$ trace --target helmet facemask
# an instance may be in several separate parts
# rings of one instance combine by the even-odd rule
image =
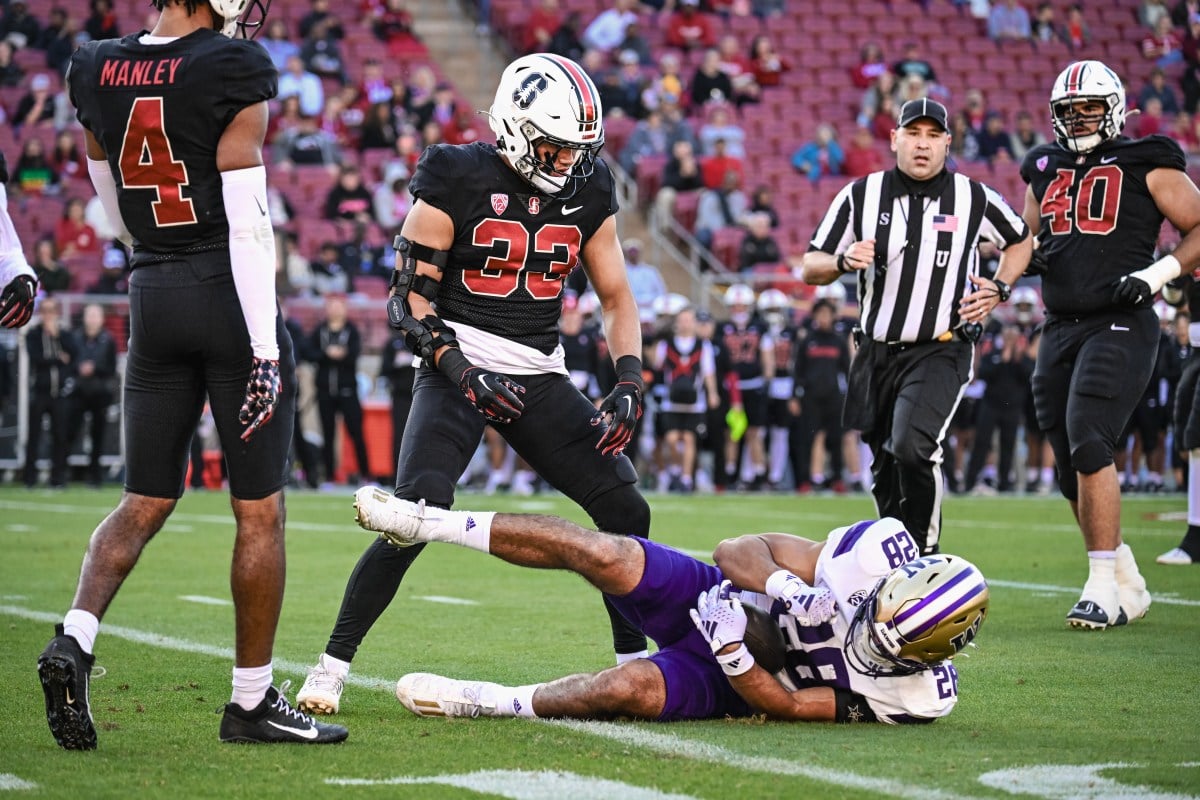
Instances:
[[[1124,89],[1119,79],[1111,69],[1097,61],[1082,61],[1068,66],[1056,79],[1050,101],[1055,136],[1061,146],[1076,153],[1090,152],[1105,142],[1121,135],[1126,121],[1126,105]],[[1077,107],[1090,102],[1102,104],[1105,110],[1099,113],[1082,114]],[[1083,126],[1091,132],[1075,134],[1075,126]]]
[[[875,619],[878,605],[878,593],[887,578],[881,578],[863,603],[858,607],[847,633],[844,647],[848,663],[858,672],[873,678],[914,674],[928,668],[930,665],[892,655],[879,635]]]

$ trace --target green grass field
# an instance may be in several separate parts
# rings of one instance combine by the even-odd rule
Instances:
[[[352,731],[347,744],[327,747],[223,745],[217,741],[218,709],[228,700],[233,634],[228,578],[233,523],[225,494],[189,494],[144,556],[104,619],[96,652],[105,675],[93,679],[91,699],[101,744],[92,754],[60,751],[45,724],[35,660],[68,606],[89,534],[117,498],[117,491],[30,492],[0,488],[0,658],[7,711],[0,732],[0,789],[18,797],[234,797],[545,798],[795,798],[1200,797],[1200,568],[1158,567],[1153,557],[1178,543],[1186,504],[1177,496],[1128,500],[1124,528],[1156,599],[1148,617],[1122,629],[1091,633],[1069,630],[1062,621],[1087,573],[1081,540],[1062,498],[954,498],[945,505],[944,549],[973,559],[992,583],[992,610],[968,658],[959,658],[961,700],[953,714],[933,725],[907,728],[723,721],[678,724],[419,719],[404,711],[390,691],[403,672],[426,671],[524,684],[612,664],[607,622],[597,595],[576,576],[518,569],[476,552],[435,544],[422,556],[361,651],[338,718]],[[353,524],[350,495],[300,493],[289,495],[288,587],[276,648],[276,680],[292,679],[292,695],[325,643],[349,572],[370,538]],[[832,527],[874,514],[868,498],[700,497],[653,496],[655,539],[702,553],[730,534],[775,530],[821,537]],[[554,512],[585,523],[579,510],[557,497],[495,498],[466,494],[458,502],[464,508]]]

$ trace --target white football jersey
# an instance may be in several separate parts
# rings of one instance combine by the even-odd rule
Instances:
[[[880,579],[900,565],[918,557],[920,552],[910,534],[894,519],[864,521],[832,530],[816,564],[815,584],[829,588],[837,600],[838,612],[828,623],[803,627],[777,602],[762,594],[741,591],[739,598],[769,612],[784,631],[788,651],[787,666],[775,675],[789,691],[816,686],[827,686],[848,690],[865,697],[879,721],[893,724],[927,721],[949,714],[957,700],[957,672],[949,660],[914,675],[871,677],[856,671],[848,662],[845,653],[846,636],[856,611]]]

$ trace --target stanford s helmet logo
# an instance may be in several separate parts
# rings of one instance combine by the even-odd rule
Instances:
[[[522,110],[527,110],[541,93],[548,87],[548,80],[540,73],[535,72],[525,78],[514,92],[512,100],[515,105]]]

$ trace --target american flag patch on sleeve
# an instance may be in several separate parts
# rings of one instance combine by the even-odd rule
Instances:
[[[958,228],[958,217],[954,215],[945,215],[940,214],[932,216],[932,230],[939,232],[956,232]]]

